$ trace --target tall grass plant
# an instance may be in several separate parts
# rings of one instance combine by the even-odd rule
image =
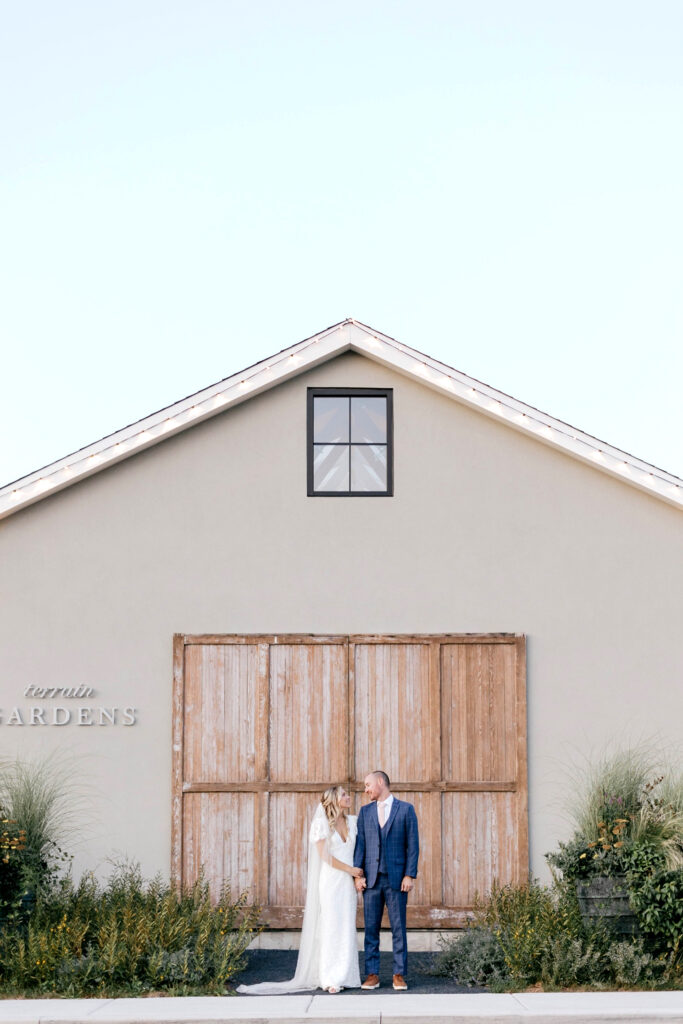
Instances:
[[[14,760],[0,761],[0,804],[6,816],[16,823],[24,836],[21,870],[21,883],[24,888],[37,890],[51,866],[67,858],[60,845],[71,837],[78,808],[78,799],[74,797],[73,788],[64,786],[65,769],[69,766],[63,756],[52,756],[36,761]]]

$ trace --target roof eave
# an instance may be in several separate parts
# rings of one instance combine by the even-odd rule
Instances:
[[[683,481],[464,374],[350,318],[296,344],[236,374],[147,417],[9,485],[0,490],[0,519],[39,501],[217,415],[347,351],[355,351],[436,391],[518,432],[655,497],[680,510],[683,506]]]

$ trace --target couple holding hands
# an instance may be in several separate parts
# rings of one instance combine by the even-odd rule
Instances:
[[[373,771],[364,779],[365,791],[371,802],[361,808],[358,817],[350,815],[351,797],[341,785],[328,788],[317,806],[309,834],[307,891],[300,946],[295,977],[287,981],[238,987],[237,992],[256,994],[275,994],[321,988],[334,995],[344,988],[375,989],[379,987],[379,938],[382,915],[386,904],[392,934],[393,956],[393,988],[398,991],[407,990],[406,905],[417,874],[419,843],[417,818],[412,805],[393,796],[388,776],[382,771]],[[363,894],[365,934],[365,979],[361,986],[356,936],[357,893]]]

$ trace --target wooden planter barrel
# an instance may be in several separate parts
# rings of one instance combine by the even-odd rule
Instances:
[[[628,889],[625,876],[598,876],[586,881],[577,881],[576,888],[581,915],[585,924],[594,925],[601,921],[612,933],[620,935],[632,935],[638,933],[638,925],[636,916],[630,906]]]

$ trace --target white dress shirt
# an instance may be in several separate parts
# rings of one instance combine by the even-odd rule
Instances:
[[[382,822],[382,827],[386,824],[389,819],[393,802],[393,795],[391,794],[382,802],[377,801],[378,821]],[[383,810],[383,818],[380,816]]]

